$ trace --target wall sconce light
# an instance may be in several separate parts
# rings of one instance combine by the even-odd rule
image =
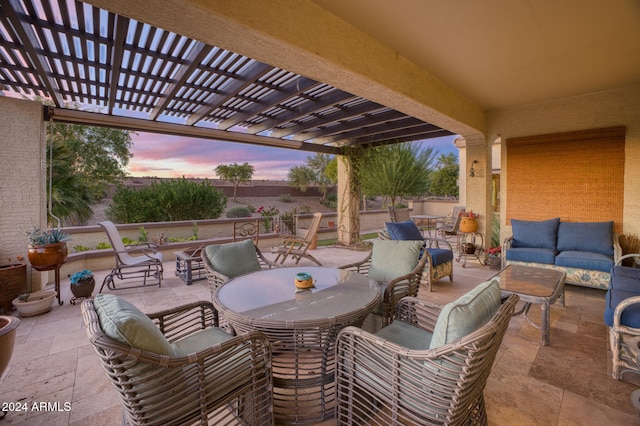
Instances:
[[[469,176],[471,177],[475,177],[477,172],[475,168],[474,169],[474,165],[478,163],[478,161],[477,160],[473,160],[472,165],[469,171]]]

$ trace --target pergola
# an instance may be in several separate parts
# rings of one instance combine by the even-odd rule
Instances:
[[[6,88],[25,95],[51,99],[55,106],[47,109],[46,117],[61,122],[92,125],[280,147],[340,155],[342,146],[364,146],[420,140],[450,135],[452,132],[388,107],[312,79],[182,35],[81,2],[64,2],[57,0],[2,0],[0,12],[0,81]]]

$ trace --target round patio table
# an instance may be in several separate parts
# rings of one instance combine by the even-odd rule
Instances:
[[[359,326],[380,301],[380,292],[378,284],[364,275],[339,269],[320,267],[292,267],[259,271],[235,278],[224,284],[215,294],[213,303],[237,333],[258,330],[266,334],[271,342],[274,383],[274,414],[278,424],[295,424],[316,423],[335,417],[335,339],[341,329],[349,325]],[[294,280],[298,272],[309,272],[315,281],[315,289],[296,291]]]

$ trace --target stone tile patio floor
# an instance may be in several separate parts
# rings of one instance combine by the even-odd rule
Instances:
[[[490,425],[640,425],[640,418],[630,402],[629,395],[636,385],[611,379],[606,327],[603,323],[604,291],[568,285],[566,292],[566,307],[553,305],[551,311],[551,346],[540,346],[540,333],[520,316],[512,319],[485,390],[485,397]],[[79,305],[69,304],[71,296],[67,278],[62,283],[63,306],[54,303],[53,310],[44,315],[23,319],[17,331],[16,345],[11,362],[0,381],[0,402],[27,405],[27,411],[11,411],[0,423],[4,425],[116,425],[121,423],[121,409],[115,392],[110,386],[84,331]],[[119,295],[134,303],[146,313],[201,299],[210,300],[210,294],[205,280],[186,286],[174,273],[175,263],[167,260],[162,286],[118,291]],[[454,299],[497,272],[475,262],[468,262],[466,269],[455,263],[453,283],[446,278],[436,283],[432,294],[421,290],[419,296],[443,304]],[[326,266],[336,266],[361,259],[365,253],[334,247],[320,247],[315,254]],[[107,271],[95,271],[97,292]],[[529,313],[539,323],[540,309],[534,306]],[[322,425],[334,424],[330,420]]]

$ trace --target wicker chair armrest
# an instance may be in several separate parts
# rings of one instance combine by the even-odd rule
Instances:
[[[614,311],[613,322],[613,328],[617,330],[621,327],[627,327],[620,324],[621,316],[625,309],[631,306],[640,304],[640,296],[632,296],[620,302],[616,307]]]
[[[192,303],[149,314],[148,315],[158,327],[165,336],[168,341],[172,342],[206,328],[219,326],[219,319],[217,311],[211,302],[203,301],[198,301]]]
[[[441,305],[413,297],[403,297],[397,305],[396,319],[420,328],[429,332],[432,333],[434,329],[439,315],[443,305]]]
[[[427,237],[423,239],[425,240],[425,246],[428,248],[434,248],[447,249],[453,251],[453,249],[451,245],[447,240],[441,238],[437,238]]]
[[[387,230],[385,229],[383,229],[378,231],[378,238],[382,240],[390,240],[391,238]]]
[[[615,266],[620,266],[624,260],[631,258],[633,258],[635,262],[636,265],[640,265],[640,253],[629,253],[631,254],[626,254],[619,257],[617,259],[615,262]]]
[[[619,242],[619,235],[614,233],[613,238],[614,258],[614,262],[618,262],[617,261],[623,254],[622,248]]]
[[[359,273],[365,275],[367,274],[369,269],[371,265],[371,259],[372,253],[371,250],[363,260],[356,262],[344,265],[338,267],[338,269],[343,269]]]
[[[284,267],[284,265],[277,263],[274,262],[266,258],[260,250],[256,247],[256,255],[257,253],[259,264],[260,262],[261,269],[268,269],[279,268]]]

